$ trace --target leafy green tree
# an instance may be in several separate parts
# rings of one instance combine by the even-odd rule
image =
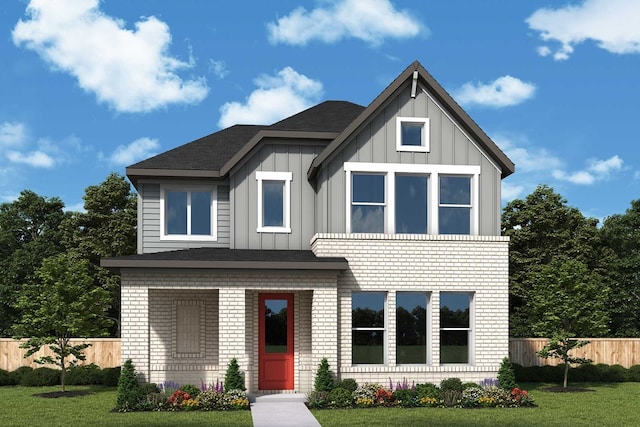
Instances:
[[[22,313],[20,320],[14,327],[16,339],[28,338],[20,347],[27,349],[25,357],[33,355],[44,346],[48,346],[55,355],[41,357],[35,362],[57,365],[61,370],[61,385],[64,393],[66,369],[78,360],[85,360],[84,351],[90,344],[71,344],[71,338],[80,338],[104,336],[110,323],[106,317],[108,296],[106,291],[99,287],[95,287],[88,271],[88,261],[74,258],[67,254],[61,254],[44,260],[41,267],[36,271],[36,280],[23,285],[19,293],[17,305]],[[76,359],[70,361],[71,356]]]
[[[61,243],[59,227],[66,215],[63,211],[64,203],[58,198],[46,198],[38,195],[32,191],[24,190],[14,202],[0,204],[0,336],[12,336],[12,325],[19,319],[19,312],[16,306],[16,300],[21,284],[33,281],[35,277],[35,272],[45,258],[61,253],[64,249]]]
[[[331,372],[329,368],[329,364],[327,359],[323,358],[318,366],[314,383],[314,391],[329,392],[334,389],[334,381]]]
[[[120,300],[120,276],[100,267],[100,259],[104,257],[130,255],[136,253],[136,230],[137,210],[136,197],[125,177],[112,173],[101,184],[87,187],[83,196],[85,212],[74,212],[65,220],[61,227],[63,231],[63,242],[68,251],[90,262],[90,274],[94,279],[95,285],[106,289],[109,293],[112,308],[109,314],[114,321],[115,330],[111,332],[119,337]]]
[[[534,275],[534,284],[530,292],[532,313],[536,316],[536,321],[532,322],[531,329],[537,336],[549,338],[549,343],[537,354],[545,358],[551,357],[561,359],[565,365],[563,387],[567,387],[569,367],[571,363],[588,363],[589,360],[571,356],[572,351],[589,343],[575,337],[600,336],[608,332],[608,317],[606,306],[609,290],[601,281],[599,275],[590,271],[583,262],[565,257],[559,257],[543,267]]]
[[[498,381],[500,388],[510,391],[517,386],[515,379],[515,374],[513,368],[513,366],[510,361],[506,356],[502,361],[500,367],[498,371]]]
[[[504,209],[502,217],[502,234],[510,237],[509,255],[510,309],[510,335],[514,337],[530,337],[530,326],[536,318],[532,310],[530,293],[540,269],[561,255],[584,263],[590,271],[602,273],[603,280],[607,277],[604,271],[612,255],[601,247],[596,219],[584,217],[578,209],[567,206],[567,201],[550,187],[542,185],[523,200],[519,198],[508,203]]]
[[[610,315],[610,328],[612,336],[621,337],[640,337],[640,200],[631,201],[631,207],[623,214],[618,214],[606,218],[600,231],[602,236],[603,245],[610,249],[616,256],[610,263],[611,269],[611,285],[616,291],[609,294],[608,306]]]

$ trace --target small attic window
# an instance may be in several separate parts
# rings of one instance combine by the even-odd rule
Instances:
[[[397,151],[424,152],[428,152],[430,147],[429,140],[429,118],[403,117],[397,117],[396,124],[396,147]]]

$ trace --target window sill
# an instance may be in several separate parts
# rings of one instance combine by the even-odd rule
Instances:
[[[291,233],[291,228],[283,227],[258,227],[257,230],[258,233],[281,233],[279,234]]]
[[[186,242],[190,241],[209,242],[217,242],[217,236],[213,235],[190,235],[192,236],[186,235],[161,235],[160,238],[161,241],[165,241]]]
[[[418,152],[427,153],[429,152],[429,148],[424,146],[421,146],[399,145],[396,147],[396,151],[401,152]]]

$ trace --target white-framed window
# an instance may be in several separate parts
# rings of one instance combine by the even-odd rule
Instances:
[[[441,292],[439,296],[440,298],[440,364],[472,364],[473,342],[473,293],[463,292]]]
[[[365,364],[386,364],[386,350],[385,352],[386,344],[386,292],[352,292],[352,362],[354,365]]]
[[[162,185],[160,192],[160,223],[161,231],[160,236],[161,240],[198,240],[215,241],[217,237],[217,195],[216,186],[191,185],[187,186]]]
[[[428,234],[461,234],[474,235],[479,232],[478,203],[480,167],[472,165],[439,165],[347,162],[344,166],[347,184],[346,193],[346,232],[351,233]]]
[[[429,304],[430,294],[426,292],[410,291],[405,292],[396,292],[396,362],[398,365],[405,364],[426,364],[430,363],[428,349],[428,320],[430,316]]]
[[[292,172],[269,172],[257,171],[256,176],[258,191],[258,199],[257,203],[258,209],[257,228],[257,232],[291,233],[290,216],[290,189],[292,178]]]
[[[429,118],[409,117],[396,117],[396,150],[399,151],[422,152],[429,152],[430,148],[429,133]]]

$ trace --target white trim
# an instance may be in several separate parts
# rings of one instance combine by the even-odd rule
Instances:
[[[351,218],[352,196],[351,192],[352,182],[352,173],[372,173],[385,174],[385,234],[395,234],[395,174],[411,174],[428,176],[428,222],[427,234],[439,234],[438,212],[439,204],[439,175],[458,176],[471,176],[471,214],[470,235],[477,235],[479,231],[479,179],[481,171],[481,167],[477,165],[446,165],[383,163],[351,162],[344,162],[346,189],[346,210],[345,214],[346,233],[351,233]]]
[[[430,131],[429,118],[415,117],[396,117],[396,151],[415,152],[430,152]],[[421,125],[421,146],[407,145],[402,144],[402,123],[407,123]]]
[[[217,185],[188,185],[160,184],[160,240],[167,241],[217,241]],[[187,234],[183,235],[171,234],[166,234],[166,208],[165,199],[167,191],[176,191],[187,192],[188,203],[187,204]],[[190,200],[190,195],[192,191],[209,191],[211,195],[210,218],[210,225],[211,235],[190,235],[191,219],[190,211],[191,207]],[[139,229],[139,233],[143,232]]]
[[[256,171],[257,191],[257,232],[262,233],[291,233],[291,220],[290,216],[291,206],[291,202],[290,198],[291,190],[292,172],[282,172]],[[279,181],[284,183],[284,192],[283,199],[284,206],[283,219],[284,225],[281,227],[263,226],[263,181]]]
[[[386,290],[351,290],[350,298],[351,302],[351,326],[350,330],[351,340],[351,366],[389,366],[388,342],[389,336],[389,323],[388,319],[390,307],[388,305],[390,291]],[[383,327],[353,327],[353,293],[378,293],[383,295],[384,324]],[[375,363],[358,363],[360,364],[353,363],[353,331],[383,331],[383,361],[381,364]]]
[[[465,294],[469,296],[469,326],[466,328],[450,328],[442,327],[441,322],[439,322],[439,328],[438,335],[440,336],[441,331],[468,331],[468,363],[441,363],[439,362],[440,366],[471,366],[475,365],[475,299],[476,291],[438,291],[439,306],[438,309],[438,316],[440,316],[440,311],[442,307],[442,303],[441,296],[443,293],[448,294]],[[439,344],[440,348],[438,353],[439,355],[439,359],[441,359],[442,342],[440,340]]]

